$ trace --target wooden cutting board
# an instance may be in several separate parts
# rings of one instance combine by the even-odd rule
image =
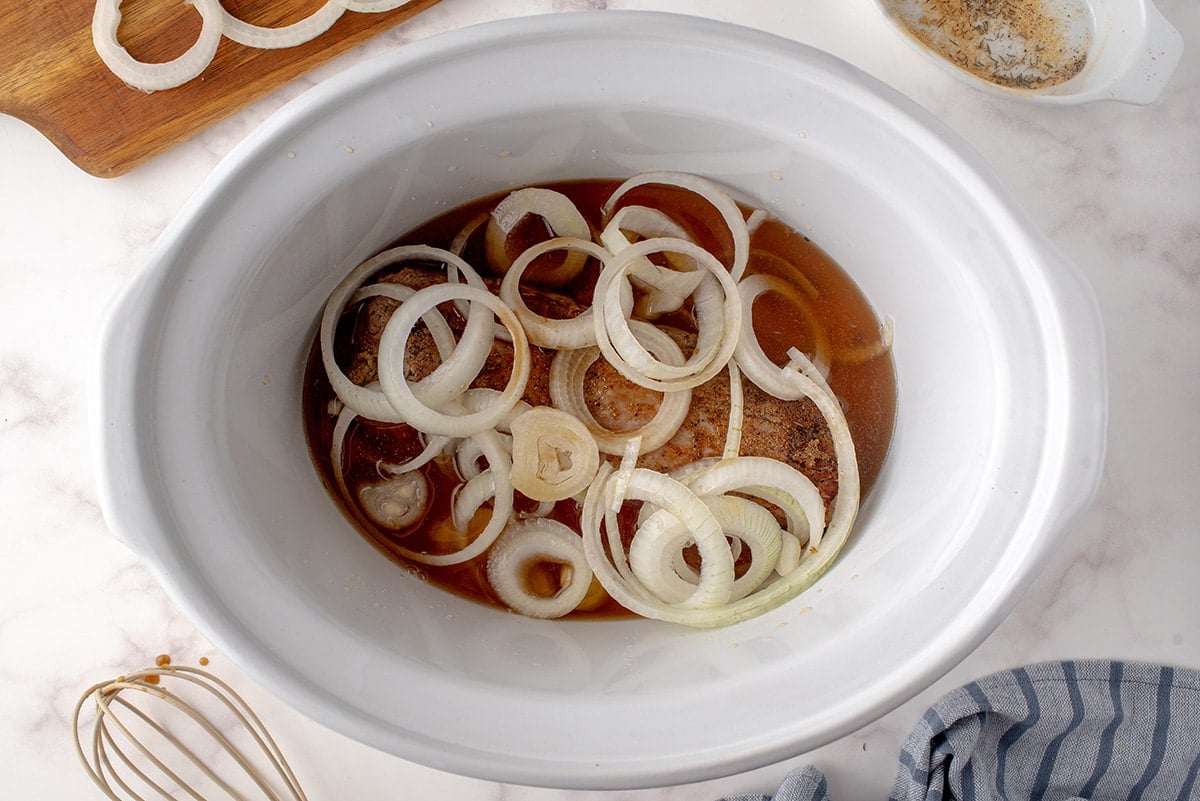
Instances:
[[[345,12],[328,32],[303,45],[278,51],[247,48],[224,37],[211,64],[200,77],[178,88],[148,93],[128,87],[110,72],[93,49],[91,30],[94,0],[41,0],[33,3],[0,3],[0,111],[24,120],[42,133],[73,162],[94,176],[109,177],[120,175],[359,43],[435,4],[439,0],[413,0],[393,11],[377,13]],[[134,57],[144,61],[165,61],[182,53],[195,41],[200,29],[200,16],[186,0],[124,0],[119,40]],[[325,0],[222,0],[228,10],[247,22],[272,26],[299,21],[320,6]]]

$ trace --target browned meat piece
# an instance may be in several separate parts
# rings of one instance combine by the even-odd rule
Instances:
[[[772,457],[787,462],[805,474],[816,486],[828,506],[837,492],[837,465],[831,437],[821,414],[812,401],[783,401],[768,394],[743,377],[744,414],[740,455]],[[641,457],[638,465],[663,472],[669,472],[697,459],[718,456],[723,452],[728,423],[729,385],[727,370],[693,390],[689,411],[676,435],[662,447]],[[623,377],[607,362],[600,360],[591,367],[585,380],[585,395],[592,413],[601,424],[613,430],[629,430],[647,424],[655,413],[661,394],[638,386]]]
[[[790,463],[812,480],[828,505],[837,493],[837,472],[832,440],[822,417],[812,401],[783,401],[771,396],[743,378],[745,406],[741,455],[769,456]],[[662,447],[641,457],[639,464],[665,473],[697,459],[720,455],[723,450],[728,420],[728,373],[724,371],[692,391],[691,407],[678,433]],[[601,358],[590,368],[585,380],[585,397],[598,423],[613,430],[630,430],[648,423],[657,410],[661,394],[632,384]],[[375,349],[395,302],[377,297],[364,304],[354,324],[347,373],[355,383],[366,384],[376,378]],[[412,334],[406,354],[406,376],[417,381],[434,370],[439,361],[429,333],[420,326]],[[485,366],[472,386],[502,389],[510,374],[511,344],[497,340]],[[549,405],[548,378],[553,352],[533,347],[531,376],[524,397],[531,405]],[[583,306],[560,294],[538,290],[527,292],[526,301],[536,313],[559,318],[574,316],[583,310]],[[418,289],[442,281],[441,274],[428,268],[405,268],[387,279]],[[673,334],[685,352],[690,352],[694,336],[674,329]],[[444,311],[452,327],[460,330],[462,321],[448,304]]]
[[[375,297],[362,303],[355,317],[347,346],[348,352],[340,359],[350,380],[359,385],[369,384],[377,378],[377,349],[386,324],[398,304],[389,298]],[[444,282],[444,274],[431,268],[405,267],[395,273],[384,277],[382,281],[400,284],[416,290]],[[422,354],[432,354],[436,360],[436,353],[431,338],[423,326],[418,325],[406,351],[410,373],[416,359],[419,377],[426,375],[436,367],[436,363],[427,366],[424,359],[417,359]],[[451,322],[458,318],[447,307]]]

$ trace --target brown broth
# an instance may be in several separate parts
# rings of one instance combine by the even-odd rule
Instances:
[[[880,345],[880,322],[855,283],[830,257],[808,239],[782,223],[768,219],[752,235],[749,271],[775,274],[797,288],[797,301],[772,292],[759,297],[754,308],[755,331],[766,354],[781,365],[790,346],[809,353],[816,341],[810,316],[824,333],[830,358],[829,383],[843,405],[856,448],[864,497],[878,476],[892,435],[897,387],[890,355]],[[456,536],[448,522],[453,493],[460,480],[451,467],[436,461],[425,468],[432,501],[423,521],[403,532],[392,532],[373,523],[353,502],[341,497],[333,479],[330,450],[335,419],[327,412],[334,395],[324,375],[318,344],[314,343],[309,355],[303,393],[303,419],[313,460],[328,490],[361,533],[387,556],[423,578],[462,597],[505,609],[487,583],[485,556],[461,565],[442,567],[408,563],[397,551],[398,546],[413,548],[424,536],[423,549],[449,551],[467,544],[445,541],[445,535]],[[352,425],[346,440],[345,478],[350,490],[379,480],[378,460],[398,462],[417,454],[422,446],[421,435],[404,425],[357,422]],[[725,226],[705,201],[687,192],[661,187],[644,187],[631,191],[624,202],[668,207],[704,246],[728,264],[733,247]],[[482,199],[435,218],[393,243],[446,246],[469,220],[493,208],[502,195]],[[579,181],[547,185],[571,198],[596,230],[600,226],[599,209],[619,181]],[[593,265],[561,291],[587,305],[597,269]],[[632,615],[602,593],[598,605],[570,613],[578,618]],[[572,499],[557,503],[551,516],[578,531],[579,507]],[[486,264],[477,235],[463,255],[473,266]],[[535,584],[552,592],[553,575],[538,572]],[[347,315],[338,333],[341,340],[354,326],[353,315]],[[688,313],[674,314],[669,324],[690,327]],[[532,243],[546,236],[532,225],[523,233]],[[533,506],[517,494],[517,509]]]

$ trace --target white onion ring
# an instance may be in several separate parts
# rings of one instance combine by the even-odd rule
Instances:
[[[457,487],[452,500],[451,509],[451,520],[456,530],[464,533],[468,532],[470,523],[484,503],[495,495],[495,485],[492,473],[490,469],[478,472],[464,483]]]
[[[686,418],[691,402],[691,388],[662,392],[663,397],[653,418],[643,426],[627,431],[614,431],[601,425],[588,407],[584,391],[584,383],[588,369],[601,355],[597,347],[567,351],[558,351],[551,363],[548,390],[555,405],[577,417],[592,435],[601,452],[612,455],[621,455],[631,439],[640,437],[642,449],[648,452],[663,446],[673,438]],[[684,360],[682,352],[672,338],[654,325],[632,320],[631,325],[636,331],[640,341],[658,358],[664,362],[682,364]]]
[[[740,453],[744,422],[745,403],[741,373],[735,361],[731,360],[728,364],[729,382],[729,411],[726,436],[722,457],[726,459],[737,457]]]
[[[701,385],[724,368],[735,349],[740,336],[742,313],[736,285],[722,264],[706,250],[686,240],[658,238],[639,241],[613,256],[597,280],[593,300],[596,343],[607,360],[624,376],[640,386],[661,391],[676,390]],[[637,258],[666,251],[678,252],[694,258],[716,281],[702,281],[697,292],[694,310],[699,331],[694,352],[681,366],[669,365],[655,358],[632,333],[629,321],[616,303],[626,274]]]
[[[691,595],[680,603],[668,605],[682,609],[710,610],[729,604],[734,577],[732,555],[721,526],[703,501],[681,483],[660,473],[642,468],[634,468],[624,488],[624,498],[606,498],[604,504],[609,509],[627,499],[642,500],[667,511],[685,528],[698,549],[701,563],[699,584]],[[659,607],[665,605],[639,583],[634,586],[614,571],[600,569],[598,560],[611,568],[611,564],[599,548],[599,530],[584,532],[584,545],[588,560],[601,583],[613,598],[630,610],[648,617],[659,617]],[[631,565],[638,536],[636,532],[630,548]],[[587,502],[585,498],[585,515],[591,523],[594,515],[586,515]],[[605,486],[611,488],[614,482],[605,482]]]
[[[765,209],[757,208],[746,218],[746,225],[748,233],[752,238],[760,226],[770,218],[769,214]]]
[[[662,603],[637,586],[625,580],[607,554],[601,531],[614,473],[611,466],[603,465],[596,481],[586,497],[581,518],[581,528],[589,561],[597,577],[616,601],[637,614],[679,624],[707,628],[727,625],[759,615],[790,600],[812,584],[823,574],[843,547],[850,534],[859,507],[859,479],[855,451],[842,410],[834,397],[824,392],[804,374],[795,371],[793,378],[802,394],[811,398],[825,417],[831,432],[838,463],[839,492],[832,505],[832,512],[819,547],[810,547],[798,565],[786,575],[743,598],[716,609],[683,609]],[[715,461],[677,472],[686,478],[701,473]],[[786,558],[789,536],[784,534],[780,559]],[[624,559],[619,549],[614,554],[614,558]]]
[[[121,0],[97,0],[92,21],[92,38],[98,55],[114,74],[130,86],[148,92],[174,88],[200,75],[210,65],[222,37],[224,11],[219,0],[189,0],[202,17],[202,26],[196,41],[182,54],[174,59],[160,63],[143,62],[136,59],[118,42],[117,33],[122,15],[120,11]]]
[[[296,46],[307,42],[326,32],[346,11],[346,7],[333,0],[329,1],[301,21],[278,27],[267,27],[246,22],[236,17],[222,6],[223,32],[229,39],[245,46],[266,49],[281,49]]]
[[[825,527],[825,505],[817,489],[810,479],[791,465],[773,458],[761,456],[746,456],[730,459],[722,459],[706,469],[691,474],[681,481],[697,494],[704,496],[738,492],[761,498],[780,507],[789,521],[788,530],[802,540],[808,539],[812,547],[819,546],[822,532]]]
[[[450,439],[443,436],[431,436],[425,438],[425,446],[419,454],[404,462],[396,464],[385,462],[381,462],[377,465],[379,472],[394,476],[416,470],[431,462],[440,453],[444,450]]]
[[[428,508],[429,492],[428,482],[422,472],[408,471],[379,483],[363,486],[358,493],[358,504],[371,520],[390,530],[400,530],[418,521]]]
[[[344,405],[339,413],[332,433],[331,450],[331,465],[334,478],[343,498],[350,499],[351,497],[344,476],[344,458],[345,440],[351,424],[357,416],[350,407]]]
[[[350,426],[357,417],[349,407],[344,406],[338,415],[332,434],[331,451],[330,456],[333,475],[341,496],[348,501],[356,501],[359,508],[370,518],[381,525],[391,528],[400,528],[414,521],[424,510],[414,512],[412,520],[389,523],[378,514],[373,513],[361,491],[357,499],[350,493],[344,474],[344,457],[345,441]],[[380,463],[377,467],[379,472],[391,477],[383,484],[397,480],[416,471],[434,458],[445,446],[447,440],[442,437],[434,437],[429,439],[421,453],[401,464]],[[424,488],[427,497],[428,487],[425,483]],[[422,475],[421,480],[424,484],[425,480]],[[383,485],[373,485],[377,488]]]
[[[389,318],[380,341],[378,365],[381,388],[388,401],[406,423],[425,433],[459,437],[474,434],[496,426],[520,401],[530,374],[531,364],[528,342],[516,316],[501,300],[483,288],[457,284],[437,284],[419,290]],[[419,399],[404,375],[405,351],[409,332],[423,313],[439,304],[457,298],[462,298],[489,308],[511,334],[513,345],[513,364],[511,376],[503,391],[490,408],[463,414],[450,414],[433,409],[424,399]],[[473,355],[468,354],[465,361],[474,362]],[[441,366],[451,364],[453,356]],[[456,352],[464,347],[461,341]]]
[[[472,267],[456,255],[438,248],[415,245],[388,249],[360,263],[335,288],[326,302],[320,322],[319,339],[323,366],[331,387],[340,400],[364,418],[391,423],[406,422],[381,391],[361,387],[350,380],[337,364],[334,353],[334,340],[337,324],[349,303],[365,281],[384,268],[410,261],[437,261],[462,271],[471,286],[484,287],[483,281]],[[458,363],[450,372],[445,361],[421,382],[432,402],[449,400],[441,397],[446,389],[462,383],[462,375],[471,371],[472,363]],[[478,350],[477,342],[490,335],[490,323],[480,315],[471,314],[459,344],[474,352]],[[486,348],[471,376],[478,372],[487,356]],[[432,328],[436,343],[438,335]],[[479,320],[472,325],[473,317]]]
[[[511,426],[513,438],[513,467],[511,478],[514,488],[530,499],[541,502],[562,500],[574,496],[591,484],[599,465],[599,450],[589,431],[579,419],[564,411],[548,407],[535,407],[513,419]],[[563,466],[564,457],[569,463]]]
[[[788,349],[787,354],[789,358],[789,363],[787,367],[788,373],[785,378],[789,377],[791,373],[798,372],[804,375],[819,387],[824,394],[832,397],[834,394],[823,373],[805,354],[793,347]]]
[[[542,316],[531,311],[520,293],[520,281],[529,265],[538,257],[549,252],[560,250],[595,258],[604,263],[609,255],[608,251],[588,240],[566,237],[557,237],[534,245],[524,251],[513,261],[504,276],[498,293],[501,299],[511,308],[523,325],[531,343],[541,347],[557,349],[570,349],[586,347],[595,343],[595,329],[592,319],[594,308],[590,308],[573,318],[555,319]]]
[[[736,559],[743,543],[751,550],[750,564],[745,573],[734,580],[730,601],[739,600],[757,589],[774,572],[779,558],[783,534],[773,515],[763,507],[746,499],[723,494],[701,498],[732,541],[731,556]],[[635,557],[633,548],[630,549],[630,562],[634,572],[645,587],[666,603],[679,604],[695,591],[700,575],[683,560],[683,549],[692,541],[689,533],[673,516],[659,508],[640,525],[637,536],[661,530],[663,553],[650,555],[649,562],[641,552]]]
[[[350,498],[350,493],[344,477],[344,457],[345,439],[348,433],[350,424],[358,417],[350,407],[343,405],[334,426],[331,438],[331,464],[334,477],[343,497]],[[435,436],[428,437],[421,452],[403,463],[377,462],[377,470],[381,475],[394,477],[419,469],[431,461],[444,450],[449,441],[448,437]]]
[[[477,443],[488,462],[488,469],[484,474],[491,476],[493,504],[490,517],[483,530],[461,550],[445,554],[428,554],[395,545],[396,553],[413,562],[437,566],[461,564],[477,557],[486,551],[495,541],[511,518],[513,511],[513,489],[508,477],[511,470],[510,460],[498,433],[492,430],[486,430],[470,435]],[[466,531],[466,525],[459,531]]]
[[[799,397],[799,390],[786,374],[790,368],[777,366],[765,354],[754,331],[753,322],[753,306],[759,296],[770,291],[781,292],[786,291],[783,280],[767,274],[751,274],[737,283],[742,310],[741,329],[734,355],[739,367],[752,382],[766,393],[783,400],[794,400]],[[805,358],[805,366],[811,366],[811,362]]]
[[[531,518],[510,523],[492,548],[487,561],[488,580],[493,590],[514,611],[530,617],[546,619],[561,617],[576,608],[585,599],[592,582],[592,570],[588,564],[580,537],[566,525],[548,518]],[[554,562],[570,567],[570,580],[553,597],[543,597],[530,592],[524,581],[524,576],[531,565],[539,562]]]
[[[421,318],[430,334],[442,360],[446,359],[457,346],[455,334],[441,313],[435,307]],[[347,306],[375,297],[384,297],[401,304],[413,295],[417,291],[405,285],[387,282],[364,286],[355,291],[348,302]]]
[[[643,289],[645,293],[639,300],[637,310],[639,316],[648,319],[679,309],[696,288],[705,273],[689,258],[685,269],[673,269],[655,264],[646,256],[636,260],[629,273],[631,282]],[[659,209],[635,205],[623,207],[615,213],[600,235],[600,242],[613,254],[619,253],[632,243],[624,232],[628,231],[642,238],[668,237],[694,241],[685,229]],[[665,254],[670,262],[670,254]]]
[[[470,413],[482,411],[500,400],[502,393],[498,390],[482,387],[473,387],[463,392],[458,401],[462,411]],[[511,433],[511,423],[516,417],[532,408],[530,404],[523,400],[519,400],[512,408],[510,412],[499,420],[494,427],[498,431],[504,434]]]
[[[568,238],[591,241],[590,226],[571,200],[559,192],[541,187],[528,187],[510,192],[491,212],[485,233],[485,249],[489,263],[500,273],[508,272],[514,262],[508,255],[507,241],[510,234],[522,220],[531,215],[542,217],[555,238]],[[541,276],[539,283],[548,286],[562,286],[577,276],[585,264],[587,253],[580,250],[569,250],[563,262],[555,268]]]
[[[461,257],[466,249],[468,243],[470,239],[481,226],[486,223],[490,215],[486,212],[480,212],[463,226],[455,236],[451,242],[448,249],[453,253]]]
[[[747,266],[749,255],[750,237],[742,211],[730,195],[715,182],[694,175],[665,171],[652,171],[633,176],[616,189],[602,207],[602,213],[607,220],[621,197],[636,187],[655,184],[678,187],[691,191],[708,201],[720,214],[730,231],[733,245],[732,261],[727,270],[735,281],[740,280]]]

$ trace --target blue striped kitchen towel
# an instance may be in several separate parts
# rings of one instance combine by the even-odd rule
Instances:
[[[1179,668],[1114,661],[1068,661],[1041,664],[994,674],[949,693],[929,709],[902,747],[890,801],[1102,801],[1200,801],[1200,672]],[[773,801],[833,801],[822,773],[811,765],[788,775],[773,797]],[[737,795],[724,801],[772,801],[769,795]]]

